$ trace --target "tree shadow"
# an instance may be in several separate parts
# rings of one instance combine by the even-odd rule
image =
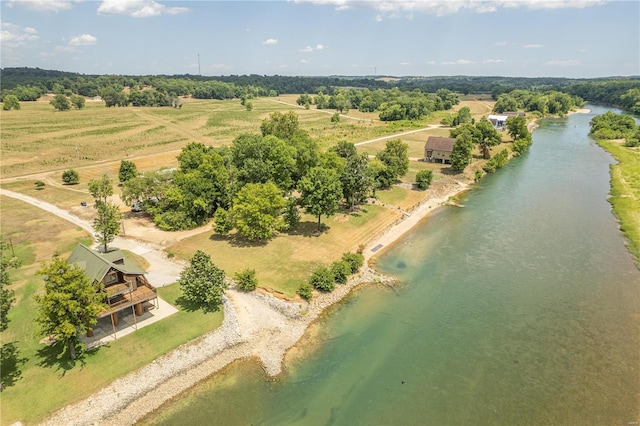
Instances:
[[[312,237],[318,237],[323,234],[327,233],[331,228],[327,224],[322,223],[320,229],[318,229],[318,224],[314,221],[301,221],[295,228],[288,231],[288,235],[298,235],[311,238]]]
[[[183,296],[185,295],[180,295],[176,300],[176,304],[178,305],[179,309],[188,312],[194,312],[200,309],[201,305],[188,299]]]
[[[76,344],[76,359],[72,360],[68,351],[68,345],[60,341],[58,341],[42,348],[37,351],[38,356],[40,359],[38,366],[45,368],[51,368],[56,367],[56,371],[62,370],[60,377],[63,377],[66,373],[66,371],[70,370],[78,364],[82,366],[86,365],[86,359],[87,351],[81,348],[79,344]]]
[[[15,341],[3,344],[0,348],[0,390],[2,390],[13,385],[21,378],[22,374],[21,366],[29,359],[21,356]]]

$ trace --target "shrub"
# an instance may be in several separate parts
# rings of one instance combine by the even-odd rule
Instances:
[[[10,109],[20,110],[20,105],[18,97],[14,95],[6,95],[8,96],[4,97],[3,104],[3,110],[12,110]]]
[[[344,253],[342,257],[342,261],[347,263],[349,265],[351,273],[355,273],[363,266],[364,262],[364,257],[361,251],[357,253]]]
[[[251,111],[253,110],[253,103],[249,101],[247,101],[246,103],[245,101],[245,106],[246,110],[250,112]]]
[[[518,156],[527,151],[531,144],[532,143],[530,138],[520,138],[513,141],[513,151],[515,156]]]
[[[331,118],[331,122],[334,123],[340,122],[341,118],[339,114],[340,113],[334,113]]]
[[[45,185],[45,183],[43,181],[37,180],[34,182],[35,188],[39,190],[44,189]]]
[[[342,261],[337,261],[332,263],[331,267],[331,271],[335,282],[342,284],[346,283],[349,275],[351,274],[351,266],[348,262]]]
[[[420,170],[416,175],[416,184],[420,189],[425,190],[429,187],[432,181],[433,177],[433,172],[430,170]]]
[[[162,213],[155,215],[154,218],[154,223],[161,229],[165,231],[170,231],[190,229],[195,227],[196,225],[187,215],[185,212],[179,211],[167,211]]]
[[[253,291],[257,287],[258,283],[256,276],[256,272],[255,269],[245,269],[244,271],[238,272],[234,274],[234,280],[236,281],[238,288],[244,291]]]
[[[508,159],[508,152],[505,148],[502,151],[495,155],[483,166],[483,170],[488,173],[492,173],[501,168],[507,163]]]
[[[480,169],[476,170],[474,176],[474,180],[475,182],[479,182],[483,176],[483,174],[482,170],[478,170]]]
[[[79,183],[79,176],[78,172],[72,169],[67,169],[69,170],[64,171],[62,175],[62,180],[64,184],[69,185],[74,185]]]
[[[308,301],[312,299],[313,287],[311,284],[307,283],[303,283],[299,288],[297,292],[300,296],[302,298],[307,301]]]
[[[226,235],[230,232],[233,227],[233,222],[232,224],[231,218],[229,214],[226,210],[222,208],[218,208],[214,215],[214,231],[222,235]]]
[[[334,276],[331,270],[324,266],[320,266],[313,272],[310,279],[310,283],[314,288],[322,291],[329,292],[333,291],[335,287],[335,283]]]

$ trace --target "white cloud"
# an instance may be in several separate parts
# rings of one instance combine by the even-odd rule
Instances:
[[[581,65],[581,62],[576,60],[555,60],[553,61],[547,61],[546,63],[547,65],[558,66],[576,66]]]
[[[24,27],[7,22],[2,22],[0,29],[0,41],[5,48],[16,48],[24,46],[39,39],[37,32],[34,28],[28,27]]]
[[[185,7],[168,7],[153,0],[103,0],[97,10],[98,14],[102,14],[125,15],[136,18],[143,18],[167,14],[174,15],[191,10]]]
[[[412,64],[409,62],[401,62],[400,65],[403,66],[407,66]]]
[[[444,65],[466,65],[473,64],[474,62],[469,60],[463,59],[459,59],[455,61],[445,61],[441,63]]]
[[[521,47],[529,49],[532,48],[542,48],[545,46],[541,44],[525,44]]]
[[[380,12],[376,17],[377,21],[387,18],[394,18],[403,17],[411,19],[415,13],[423,13],[441,16],[453,14],[464,10],[468,10],[478,13],[488,13],[495,12],[500,9],[512,9],[516,8],[541,9],[583,8],[605,4],[608,0],[502,0],[498,1],[464,0],[449,1],[439,0],[434,1],[430,0],[414,1],[396,0],[292,0],[296,3],[310,3],[318,5],[333,5],[336,11],[341,11],[349,9],[372,9]]]
[[[278,41],[279,40],[270,38],[270,39],[265,40],[262,44],[265,45],[274,45],[278,44]]]
[[[508,43],[504,41],[501,41],[493,43],[497,46],[506,46]]]
[[[301,59],[300,62],[304,64],[306,64],[310,63],[310,61],[306,59]]]
[[[324,50],[328,48],[329,47],[321,44],[317,44],[315,48],[311,46],[307,46],[301,49],[299,49],[300,52],[307,53],[313,52],[314,50],[318,51],[320,50]]]
[[[97,41],[97,38],[89,34],[81,34],[83,35],[76,36],[72,38],[69,42],[70,47],[71,46],[78,46],[95,45]]]
[[[488,64],[497,64],[506,63],[507,61],[500,59],[487,59],[483,61],[483,63]]]
[[[73,2],[66,0],[8,0],[7,5],[8,8],[17,7],[24,7],[28,9],[36,11],[53,12],[58,12],[62,10],[70,10],[73,6]]]

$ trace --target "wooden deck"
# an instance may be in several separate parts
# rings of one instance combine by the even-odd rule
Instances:
[[[103,311],[98,315],[98,319],[143,302],[149,301],[157,298],[157,290],[150,285],[146,286],[141,286],[134,290],[130,291],[125,291],[109,299],[109,307]],[[129,290],[131,287],[124,284],[118,284],[118,286],[126,286]]]

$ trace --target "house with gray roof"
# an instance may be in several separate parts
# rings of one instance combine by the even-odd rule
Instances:
[[[76,265],[83,270],[91,282],[101,283],[105,292],[105,309],[98,315],[98,319],[110,316],[113,329],[115,335],[115,328],[119,323],[119,315],[123,310],[131,308],[135,316],[141,316],[145,310],[157,305],[157,291],[147,280],[143,269],[126,259],[123,252],[119,250],[103,253],[92,250],[82,244],[78,244],[69,257],[67,263]]]
[[[429,136],[425,144],[424,153],[424,160],[431,162],[438,161],[443,163],[450,162],[450,159],[456,139],[454,138],[450,138],[433,136]]]

